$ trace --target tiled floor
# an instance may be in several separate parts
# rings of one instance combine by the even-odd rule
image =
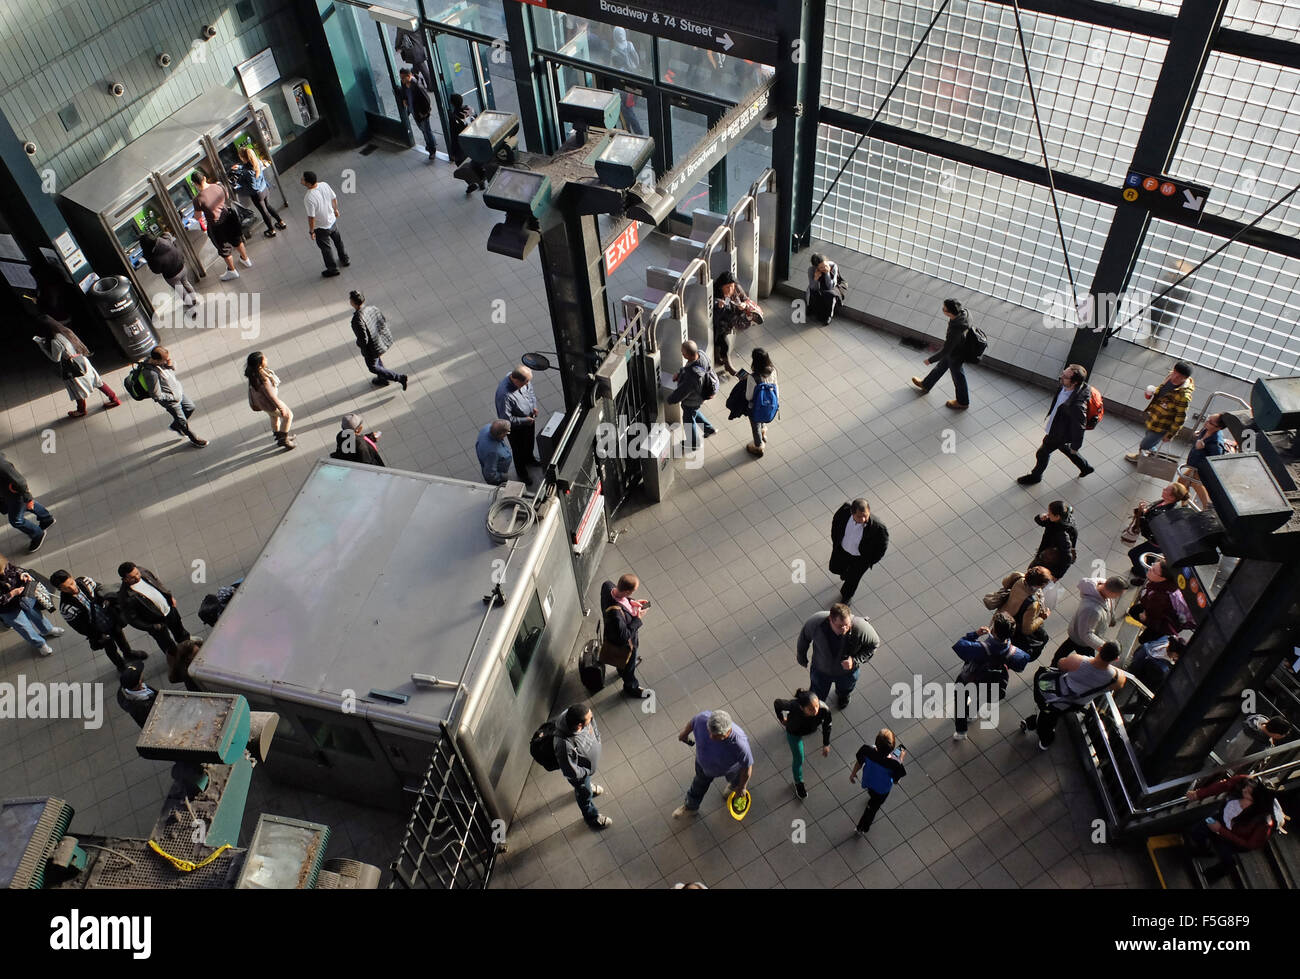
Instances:
[[[771,298],[766,323],[741,341],[768,347],[780,372],[783,407],[764,460],[745,454],[748,426],[711,409],[720,428],[701,470],[681,472],[669,503],[623,510],[603,571],[636,570],[655,606],[643,633],[643,680],[657,692],[654,714],[621,699],[613,685],[592,701],[605,739],[601,807],[617,824],[600,835],[585,828],[562,778],[537,771],[524,790],[496,886],[653,886],[698,878],[713,886],[1129,886],[1148,883],[1142,854],[1088,842],[1098,809],[1067,741],[1042,756],[1015,726],[1032,701],[1024,679],[1014,680],[998,731],[973,730],[969,743],[952,744],[950,721],[892,719],[889,686],[915,676],[943,681],[956,674],[953,639],[988,618],[978,599],[996,578],[1025,564],[1039,540],[1031,516],[1059,496],[1077,507],[1080,573],[1091,573],[1094,558],[1120,567],[1119,529],[1133,502],[1156,489],[1119,458],[1138,439],[1136,427],[1108,419],[1085,449],[1098,472],[1083,484],[1057,459],[1034,494],[1014,485],[1037,443],[1047,394],[974,367],[969,413],[947,413],[943,385],[925,399],[906,388],[922,355],[858,324],[795,325],[785,299]],[[356,192],[341,195],[341,228],[354,264],[338,280],[323,280],[294,194],[287,233],[252,245],[255,264],[235,285],[262,292],[261,335],[252,341],[224,329],[165,336],[198,409],[194,428],[213,444],[197,451],[170,435],[161,412],[149,402],[66,422],[63,387],[34,348],[0,365],[5,449],[60,521],[33,565],[46,574],[61,566],[109,581],[124,558],[151,568],[173,587],[191,629],[201,596],[247,570],[316,457],[331,450],[339,414],[356,409],[385,434],[382,447],[391,465],[476,480],[473,435],[490,417],[493,386],[527,349],[554,349],[537,260],[521,263],[485,253],[484,242],[497,217],[419,153],[382,150],[364,158],[349,149],[316,153],[309,163],[339,190],[341,169],[356,170]],[[114,704],[111,666],[71,632],[44,661],[9,632],[0,635],[0,678],[103,682],[105,723],[96,731],[69,721],[0,721],[0,795],[58,794],[74,803],[81,833],[147,834],[168,782],[167,766],[134,755],[135,726]],[[801,622],[837,593],[825,572],[830,516],[843,500],[864,495],[891,531],[890,552],[864,580],[856,610],[870,616],[883,641],[847,710],[836,714],[831,757],[809,752],[807,801],[793,799],[787,749],[770,704],[805,681],[792,647]],[[756,753],[752,814],[741,824],[724,814],[716,787],[693,825],[670,820],[692,772],[691,753],[675,734],[696,710],[725,707],[749,734]],[[331,824],[331,856],[352,856],[386,867],[406,819],[254,779],[246,827],[262,810]],[[909,747],[908,771],[864,842],[852,837],[864,794],[847,779],[854,751],[887,723]],[[385,309],[398,341],[386,362],[413,375],[409,392],[369,385],[347,326],[351,287]],[[241,365],[250,350],[263,349],[284,380],[281,394],[296,412],[299,451],[282,454],[245,401]],[[664,250],[650,241],[613,278],[614,295],[633,291],[641,269]],[[536,379],[545,408],[562,407],[554,374]],[[156,650],[146,665],[149,683],[166,686],[165,665]],[[5,553],[24,564],[21,537],[3,527]],[[1048,622],[1059,639],[1074,596]],[[105,355],[97,359],[116,385],[124,372]],[[574,675],[560,701],[584,699]],[[56,432],[53,453],[40,451],[45,430]],[[492,322],[496,300],[505,301],[505,323]]]

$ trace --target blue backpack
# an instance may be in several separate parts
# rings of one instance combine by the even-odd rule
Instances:
[[[769,423],[778,415],[779,407],[776,384],[769,381],[761,381],[756,385],[751,414],[752,421],[761,424]]]

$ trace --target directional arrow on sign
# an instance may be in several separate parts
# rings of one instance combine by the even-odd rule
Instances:
[[[1194,210],[1198,210],[1204,203],[1204,198],[1195,196],[1190,189],[1184,189],[1183,193],[1185,200],[1183,207]]]
[[[729,51],[734,43],[729,33],[724,32],[724,34],[720,37],[715,38],[723,47],[724,51]]]

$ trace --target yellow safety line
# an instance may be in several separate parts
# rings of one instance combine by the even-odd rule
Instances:
[[[197,863],[187,860],[175,857],[167,853],[151,838],[148,842],[149,847],[169,862],[177,869],[183,872],[191,872],[201,868],[212,862],[226,850],[230,848],[230,844],[224,844],[201,861]]]

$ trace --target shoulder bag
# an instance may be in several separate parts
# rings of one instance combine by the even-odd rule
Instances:
[[[612,666],[617,670],[625,669],[633,654],[632,648],[611,640],[603,636],[598,657],[598,662]],[[624,611],[618,604],[605,609],[606,616],[611,612],[620,613]]]

